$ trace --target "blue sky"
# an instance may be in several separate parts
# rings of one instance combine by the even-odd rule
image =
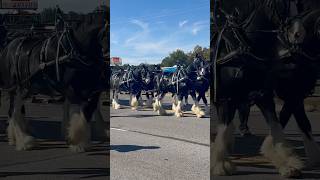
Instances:
[[[110,30],[111,42],[111,57],[116,56],[121,57],[124,63],[134,64],[147,63],[153,64],[158,63],[171,52],[177,49],[181,49],[187,52],[191,51],[197,44],[204,47],[209,47],[210,35],[210,0],[110,0],[111,22]]]

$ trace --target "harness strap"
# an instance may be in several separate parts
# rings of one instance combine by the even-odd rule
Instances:
[[[64,35],[65,31],[64,31],[59,38],[57,46],[56,58],[55,61],[56,73],[57,81],[60,82],[60,77],[59,64],[59,60],[60,48],[62,39]]]

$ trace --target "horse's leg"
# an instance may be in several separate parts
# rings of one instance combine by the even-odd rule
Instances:
[[[14,145],[15,143],[16,147],[16,150],[27,150],[31,149],[35,146],[35,142],[33,137],[29,135],[28,130],[28,125],[24,118],[25,111],[23,107],[24,103],[21,95],[19,91],[15,94],[11,93],[10,97],[9,120],[8,133],[9,144]]]
[[[146,92],[146,99],[147,97],[146,103],[143,104],[147,107],[152,107],[152,103],[153,99],[151,97],[150,99],[151,93],[149,95],[149,92]]]
[[[90,121],[93,117],[94,112],[97,111],[98,104],[100,95],[95,95],[94,97],[87,101],[79,104],[73,105],[71,109],[71,116],[68,134],[69,148],[74,152],[83,152],[89,149],[90,148],[91,134],[91,128],[89,123]]]
[[[240,103],[238,107],[238,111],[240,122],[239,128],[240,132],[240,133],[242,136],[251,135],[251,133],[248,126],[248,120],[250,112],[250,105],[246,103],[241,103],[241,105]]]
[[[157,115],[163,116],[161,115],[166,115],[166,111],[163,109],[161,100],[163,99],[164,95],[164,93],[158,93],[158,95],[155,99],[155,102],[153,104],[153,110],[159,114]]]
[[[63,111],[64,115],[63,113],[63,118],[61,126],[61,136],[64,140],[66,138],[66,134],[67,126],[69,123],[68,121],[70,120],[70,103],[68,99],[66,97],[65,99],[63,109],[64,113]]]
[[[115,91],[117,90],[113,89],[112,92],[112,108],[115,108]]]
[[[200,107],[198,99],[197,101],[196,93],[195,91],[191,91],[190,94],[194,102],[194,105],[192,107],[193,114],[194,112],[198,118],[202,118],[205,114],[205,113]]]
[[[319,166],[320,164],[320,158],[319,153],[320,155],[320,150],[319,145],[315,141],[312,135],[312,130],[310,122],[305,112],[304,106],[303,99],[302,100],[295,104],[294,103],[295,109],[293,114],[300,129],[303,133],[304,144],[306,156],[308,157],[308,166],[311,167]]]
[[[210,114],[210,107],[208,106],[208,102],[205,96],[205,91],[201,91],[201,93],[199,93],[199,98],[198,102],[200,102],[200,99],[202,99],[205,106],[205,112],[206,114]]]
[[[139,92],[136,96],[138,100],[138,106],[143,106],[144,102],[143,104],[142,94],[141,96],[142,92],[143,91],[139,91]]]
[[[297,155],[294,153],[292,148],[286,143],[280,122],[278,121],[275,110],[275,105],[272,97],[266,98],[256,103],[262,112],[270,128],[270,133],[265,139],[261,147],[261,153],[273,163],[278,170],[281,175],[287,177],[293,177],[300,176],[303,164]]]
[[[134,92],[136,93],[132,93],[131,98],[132,96],[131,101],[131,109],[133,110],[137,110],[138,106],[139,102],[138,104],[139,94],[138,96],[139,92]]]
[[[177,101],[177,94],[174,95],[173,93],[172,98],[172,110],[175,111],[176,111]]]
[[[120,109],[121,107],[120,103],[119,102],[119,92],[120,94],[119,90],[117,90],[115,91],[114,100],[114,109]]]
[[[183,95],[180,93],[176,95],[177,100],[178,100],[177,104],[175,108],[175,113],[176,117],[181,117],[183,116],[182,105]]]
[[[188,102],[188,95],[186,95],[185,98],[185,105],[186,105],[190,104]]]
[[[211,169],[212,167],[211,172],[215,175],[230,175],[234,173],[236,169],[235,167],[229,158],[229,153],[231,153],[233,146],[234,141],[233,132],[234,129],[232,121],[234,117],[235,111],[235,106],[232,102],[228,101],[224,101],[223,103],[219,104],[216,105],[218,118],[217,131],[217,132],[214,143],[211,147],[212,148],[211,157],[211,165],[212,163]]]
[[[105,122],[101,113],[101,108],[99,100],[98,103],[96,110],[94,112],[92,120],[95,120],[95,129],[94,133],[95,133],[97,138],[102,142],[105,142],[107,137],[107,127]]]
[[[280,122],[283,128],[285,128],[290,119],[290,118],[293,113],[293,108],[292,104],[293,102],[284,101],[283,107],[282,108],[279,114],[279,116]]]
[[[15,131],[14,127],[12,123],[10,123],[10,119],[14,118],[13,117],[14,105],[14,95],[12,94],[10,94],[9,107],[8,113],[9,121],[9,125],[7,129],[8,139],[9,145],[15,145],[16,141],[16,138],[14,132]]]

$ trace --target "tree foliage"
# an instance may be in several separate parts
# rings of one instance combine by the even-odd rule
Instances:
[[[168,55],[170,56],[165,57],[162,61],[161,66],[171,66],[175,65],[179,63],[179,64],[184,65],[188,64],[188,56],[183,50],[177,49],[179,50],[173,51],[173,52]]]
[[[169,54],[169,56],[165,57],[162,61],[161,66],[166,67],[173,66],[177,64],[178,63],[182,65],[188,65],[193,62],[194,59],[196,54],[198,53],[202,58],[203,59],[209,61],[210,59],[210,49],[205,47],[202,47],[198,45],[196,46],[195,46],[193,50],[190,52],[185,53],[184,51],[179,49]]]

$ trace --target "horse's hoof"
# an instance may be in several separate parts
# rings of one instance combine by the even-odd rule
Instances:
[[[118,104],[115,104],[114,109],[116,109],[116,110],[121,108],[122,107]]]
[[[211,168],[213,168],[212,171],[213,175],[222,176],[229,176],[235,173],[236,169],[236,168],[232,163],[231,161],[222,161],[224,162],[220,162],[216,164]]]
[[[197,114],[197,118],[203,118],[204,116],[205,115]]]
[[[279,168],[279,171],[280,175],[286,178],[296,178],[301,177],[302,173],[301,175],[301,170],[295,169],[297,168],[287,167],[281,167],[283,168]]]
[[[89,150],[89,146],[84,144],[81,144],[77,145],[69,145],[70,152],[71,151],[76,153],[87,152],[85,151]]]
[[[20,140],[17,139],[16,144],[16,150],[19,151],[23,151],[30,150],[34,148],[36,144],[34,138],[31,136],[24,136],[26,137],[22,137],[24,138]]]
[[[183,113],[181,112],[177,112],[176,115],[176,117],[180,118],[183,117]]]
[[[195,113],[196,113],[196,106],[194,104],[191,109],[192,112]]]
[[[10,140],[9,138],[8,143],[10,146],[14,146],[16,142],[14,140]]]

